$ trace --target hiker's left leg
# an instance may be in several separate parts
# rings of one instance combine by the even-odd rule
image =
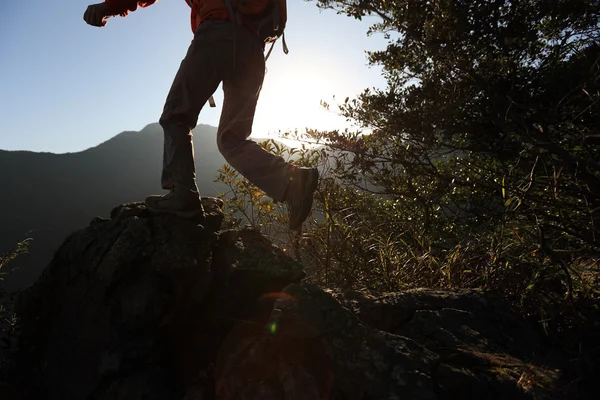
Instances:
[[[179,185],[193,191],[197,191],[195,179],[194,149],[192,138],[192,129],[196,126],[198,117],[204,105],[215,91],[232,63],[231,54],[233,47],[233,41],[230,24],[225,21],[215,21],[211,20],[201,24],[197,30],[185,58],[182,62],[167,97],[160,123],[164,130],[163,170],[161,180],[164,189],[172,189],[174,185]]]
[[[282,157],[276,156],[266,151],[255,142],[247,138],[251,135],[253,121],[259,93],[264,79],[265,67],[262,44],[254,37],[240,29],[237,39],[236,67],[232,75],[223,80],[224,100],[217,136],[218,148],[228,163],[242,175],[276,201],[283,202],[285,193],[294,167],[287,163]]]
[[[192,130],[196,125],[198,116],[203,106],[217,88],[222,78],[231,68],[232,63],[233,39],[230,25],[227,21],[209,20],[201,24],[195,34],[194,38],[175,78],[165,104],[160,123],[164,130],[163,170],[161,182],[164,189],[168,189],[169,193],[163,196],[149,196],[145,201],[147,208],[153,212],[174,214],[183,217],[196,217],[204,214],[198,189],[195,180],[194,151],[192,136]]]

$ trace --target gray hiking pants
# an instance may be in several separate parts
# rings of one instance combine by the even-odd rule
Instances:
[[[264,150],[256,143],[248,138],[251,133],[256,105],[265,74],[264,50],[263,43],[255,37],[244,27],[220,20],[207,20],[198,27],[186,56],[182,62],[167,97],[160,123],[164,130],[164,144],[162,185],[164,189],[171,189],[175,183],[196,191],[194,153],[191,130],[196,126],[200,110],[223,81],[224,101],[217,134],[217,146],[225,160],[242,175],[276,201],[283,201],[292,168],[283,158],[275,156]]]

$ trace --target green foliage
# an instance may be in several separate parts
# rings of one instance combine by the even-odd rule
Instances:
[[[342,114],[373,133],[368,135],[344,132],[324,132],[318,137],[330,147],[352,154],[353,161],[336,177],[353,186],[365,181],[377,188],[380,195],[401,202],[421,238],[440,250],[479,248],[482,255],[490,255],[485,261],[517,275],[513,281],[527,285],[500,285],[501,290],[517,289],[527,297],[546,280],[563,282],[556,290],[573,299],[574,292],[590,294],[598,289],[581,277],[598,271],[597,260],[600,255],[598,220],[600,209],[600,149],[585,141],[598,130],[600,66],[599,26],[600,8],[597,1],[429,1],[375,2],[319,0],[318,4],[359,19],[370,14],[381,18],[370,31],[385,33],[390,40],[387,49],[369,53],[370,63],[382,65],[389,86],[383,90],[365,90],[357,99],[341,104]],[[486,273],[474,281],[491,285]]]
[[[10,362],[9,356],[14,349],[18,326],[16,317],[12,312],[12,298],[8,298],[4,290],[0,287],[0,388],[4,383],[8,370],[8,366]],[[3,282],[3,274],[1,271],[9,262],[13,261],[20,255],[27,252],[30,244],[33,239],[29,238],[19,242],[11,249],[4,254],[0,256],[0,282]]]
[[[313,215],[302,237],[282,239],[282,245],[292,247],[314,282],[330,287],[386,291],[413,287],[484,288],[498,292],[547,322],[585,303],[597,312],[600,295],[600,148],[591,141],[600,133],[600,3],[591,0],[523,1],[470,0],[450,1],[405,1],[315,0],[318,5],[358,19],[370,14],[378,18],[370,33],[382,33],[389,41],[385,49],[368,53],[370,64],[382,66],[388,87],[381,89],[366,89],[362,94],[339,105],[342,115],[356,123],[360,131],[309,131],[291,136],[312,145],[295,155],[294,163],[319,166],[322,172]],[[279,207],[274,215],[258,212],[251,223],[263,230],[286,219]],[[249,201],[255,208],[262,204],[247,195],[232,207],[238,211]],[[230,179],[233,198],[245,185]]]
[[[275,242],[281,243],[286,250],[290,245],[292,238],[287,230],[287,214],[283,204],[275,202],[226,163],[218,171],[217,181],[223,183],[229,187],[229,191],[222,193],[218,196],[225,201],[224,211],[226,218],[224,222],[224,228],[236,228],[242,226],[249,226],[269,237]],[[283,157],[288,162],[297,163],[296,159],[300,158],[301,162],[309,162],[308,149],[290,149],[273,138],[259,143],[265,150],[277,156]]]
[[[29,238],[19,242],[12,248],[2,255],[0,255],[0,271],[4,267],[10,262],[17,258],[18,256],[27,252],[30,244],[33,239]],[[0,281],[3,279],[1,274],[0,276]]]

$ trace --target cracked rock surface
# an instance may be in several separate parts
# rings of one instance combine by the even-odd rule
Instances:
[[[124,205],[113,210],[110,220],[95,219],[88,227],[72,234],[57,251],[53,260],[36,283],[19,296],[15,309],[23,322],[19,345],[21,370],[27,370],[26,397],[33,399],[177,399],[209,373],[221,341],[234,321],[257,313],[261,306],[258,300],[263,293],[277,292],[290,283],[299,281],[304,275],[300,266],[255,231],[219,231],[222,203],[216,199],[203,199],[208,218],[204,221],[193,221],[166,215],[150,215],[141,202]],[[211,385],[205,385],[202,396],[210,396]]]
[[[438,356],[438,362],[432,374],[436,395],[441,399],[475,398],[480,399],[546,399],[563,398],[565,394],[560,384],[560,372],[542,357],[548,351],[542,347],[542,339],[539,334],[502,300],[478,290],[456,290],[452,291],[425,289],[419,289],[376,296],[355,292],[335,295],[337,299],[356,314],[364,323],[374,328],[391,334],[413,339],[433,352]]]
[[[202,198],[209,218],[199,221],[149,213],[142,203],[125,204],[114,209],[110,219],[95,218],[88,227],[69,235],[37,282],[17,298],[16,310],[22,323],[14,385],[18,390],[18,399],[79,400],[292,400],[315,399],[349,400],[438,399],[542,399],[559,398],[558,372],[539,365],[540,342],[535,332],[502,302],[481,292],[420,290],[373,296],[357,293],[333,293],[302,282],[304,275],[301,266],[259,233],[251,230],[219,230],[223,217],[220,199]]]
[[[225,351],[217,366],[217,377],[219,392],[223,399],[390,399],[436,399],[431,373],[437,361],[437,356],[410,339],[385,333],[366,326],[350,311],[344,308],[329,294],[314,286],[302,284],[293,284],[286,287],[274,305],[270,318],[265,325],[269,329],[239,334],[224,346]]]

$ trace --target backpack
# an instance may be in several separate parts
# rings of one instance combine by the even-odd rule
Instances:
[[[282,36],[283,53],[288,54],[289,50],[285,41],[284,31],[287,23],[287,0],[223,0],[226,4],[229,12],[232,17],[238,24],[242,24],[242,20],[250,24],[254,29],[259,38],[266,44],[271,43],[271,47],[266,55],[265,59],[269,58],[276,40]]]
[[[285,41],[284,31],[287,23],[287,0],[222,0],[226,5],[233,23],[237,23],[241,25],[248,22],[253,28],[258,37],[266,44],[272,44],[265,57],[265,61],[268,59],[274,47],[275,42],[281,37],[282,39],[283,53],[288,54],[289,50]],[[211,96],[209,100],[210,107],[216,107],[213,96]]]
[[[283,35],[287,21],[287,0],[223,0],[226,4],[229,10],[230,14],[234,15],[238,23],[243,19],[248,22],[254,27],[257,34],[265,43],[273,43]]]

